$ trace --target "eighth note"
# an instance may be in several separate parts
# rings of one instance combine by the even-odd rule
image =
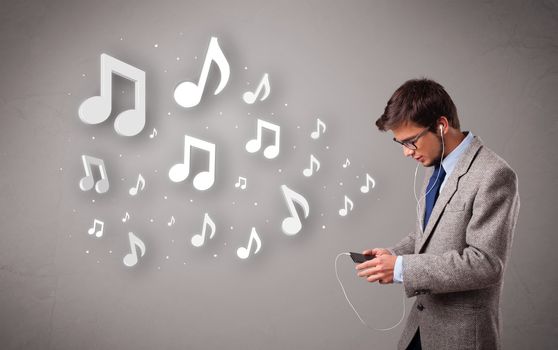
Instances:
[[[261,240],[256,231],[255,227],[252,227],[251,232],[249,239],[248,246],[246,247],[241,247],[237,249],[237,256],[241,259],[247,259],[250,254],[250,252],[253,242],[256,242],[256,248],[254,252],[254,255],[258,253],[260,249],[262,244]]]
[[[260,102],[264,100],[269,96],[270,92],[270,87],[269,78],[267,73],[265,73],[255,92],[253,92],[249,91],[244,93],[243,96],[244,101],[248,104],[252,104],[256,101],[257,97],[262,89],[263,87],[264,89],[265,87],[263,96],[260,98]]]
[[[304,213],[304,217],[307,218],[310,210],[308,202],[303,196],[287,187],[286,185],[282,185],[281,188],[291,216],[284,219],[282,223],[282,228],[283,232],[287,235],[294,235],[298,233],[302,228],[302,224],[300,218],[296,209],[294,205],[295,202],[302,207]]]
[[[143,190],[145,187],[145,180],[141,174],[141,172],[138,177],[137,183],[135,187],[130,188],[129,193],[132,197],[133,196],[137,195],[139,191],[143,191]],[[140,187],[141,184],[141,189]]]
[[[99,193],[104,193],[108,191],[109,187],[109,182],[104,161],[101,159],[86,155],[82,155],[82,160],[85,172],[85,177],[82,178],[79,183],[79,186],[82,191],[86,191],[91,190],[95,185],[95,190]],[[99,167],[99,171],[102,178],[96,182],[94,180],[91,165],[95,165]]]
[[[320,136],[320,126],[322,129],[322,134],[325,133],[326,129],[326,124],[318,118],[317,121],[317,127],[315,132],[314,130],[311,134],[312,139],[318,139]]]
[[[308,168],[303,170],[303,175],[307,177],[309,177],[313,175],[314,171],[314,164],[316,168],[315,170],[316,172],[319,171],[320,167],[320,163],[311,153],[310,160],[310,168]]]
[[[350,160],[347,158],[345,163],[343,164],[343,168],[347,168],[350,164]]]
[[[362,185],[361,189],[360,189],[362,193],[368,193],[370,189],[370,184],[372,184],[372,188],[375,188],[375,181],[367,172],[366,177],[366,183],[363,187]]]
[[[190,170],[190,159],[191,147],[203,150],[209,152],[209,160],[208,171],[199,172],[193,179],[193,184],[196,189],[201,191],[209,189],[214,184],[215,178],[215,169],[216,155],[215,144],[186,135],[185,134],[184,149],[184,162],[173,165],[169,171],[169,177],[172,182],[182,182],[189,176]]]
[[[135,266],[137,264],[138,260],[137,248],[141,249],[140,250],[140,257],[144,256],[146,249],[144,242],[136,236],[135,236],[133,232],[129,232],[129,241],[131,249],[131,253],[127,254],[123,259],[124,264],[129,267]]]
[[[95,234],[95,236],[99,238],[103,236],[104,228],[104,222],[97,219],[94,219],[93,227],[89,228],[88,230],[88,234],[91,235]],[[96,230],[97,225],[101,226],[100,227],[100,229]]]
[[[158,134],[156,128],[154,128],[152,134],[149,135],[149,137],[153,139]]]
[[[215,223],[213,221],[206,212],[204,218],[202,232],[202,234],[197,234],[192,237],[191,242],[193,246],[198,247],[202,246],[204,244],[206,237],[206,230],[209,225],[211,232],[209,236],[209,239],[212,239],[215,233],[216,229]]]
[[[130,216],[128,212],[126,212],[124,218],[123,216],[122,222],[127,222],[130,218]]]
[[[169,227],[173,225],[175,223],[175,219],[174,216],[171,216],[170,222],[167,223]]]
[[[340,209],[339,211],[339,215],[342,216],[346,216],[348,213],[348,211],[352,211],[354,206],[353,202],[349,199],[349,197],[345,195],[344,200],[344,208]],[[348,209],[348,205],[350,205],[350,209]]]
[[[134,81],[135,91],[135,104],[134,109],[130,109],[122,112],[117,115],[114,123],[114,128],[119,135],[126,136],[134,136],[138,134],[143,130],[146,121],[145,94],[146,89],[145,76],[145,72],[135,67],[103,53],[101,56],[100,79],[100,96],[93,96],[84,101],[80,106],[78,111],[79,117],[84,123],[91,124],[98,124],[103,122],[110,117],[112,106],[112,74],[114,73],[129,80]]]
[[[176,88],[174,92],[174,98],[177,104],[183,107],[193,107],[199,104],[203,93],[208,76],[212,61],[216,63],[220,72],[220,81],[214,93],[215,96],[223,90],[227,83],[230,75],[230,66],[218,43],[218,38],[212,36],[206,55],[198,84],[191,82],[181,82]]]
[[[257,134],[256,139],[253,139],[247,142],[245,148],[250,153],[254,153],[260,150],[262,145],[262,131],[264,128],[268,130],[273,132],[275,136],[274,140],[274,144],[267,146],[264,150],[264,156],[269,159],[272,159],[278,156],[280,149],[280,126],[264,121],[260,119],[257,119]]]
[[[239,179],[237,183],[235,183],[235,187],[238,188],[242,189],[242,190],[246,189],[247,185],[247,179],[243,177],[239,176]]]

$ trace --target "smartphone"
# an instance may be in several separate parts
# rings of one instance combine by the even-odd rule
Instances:
[[[358,253],[352,252],[350,252],[350,255],[352,259],[355,263],[362,263],[368,260],[370,260],[374,258],[376,256],[372,255],[366,255]]]

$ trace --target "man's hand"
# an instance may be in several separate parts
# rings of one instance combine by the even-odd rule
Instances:
[[[393,283],[393,273],[395,262],[397,257],[392,255],[387,249],[381,248],[376,248],[372,249],[366,250],[362,254],[369,255],[375,255],[374,259],[365,262],[357,265],[356,268],[358,271],[358,277],[365,277],[370,282],[374,282],[379,281],[379,283],[384,284]]]

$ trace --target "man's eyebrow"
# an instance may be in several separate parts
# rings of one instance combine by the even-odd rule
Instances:
[[[415,135],[410,137],[409,137],[402,140],[397,140],[403,143],[411,140],[415,138],[417,135]]]

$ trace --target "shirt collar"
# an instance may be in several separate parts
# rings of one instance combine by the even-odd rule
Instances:
[[[442,165],[446,173],[446,180],[450,176],[454,169],[460,157],[465,151],[471,143],[474,137],[473,133],[465,131],[466,136],[458,146],[449,154],[442,160]]]

